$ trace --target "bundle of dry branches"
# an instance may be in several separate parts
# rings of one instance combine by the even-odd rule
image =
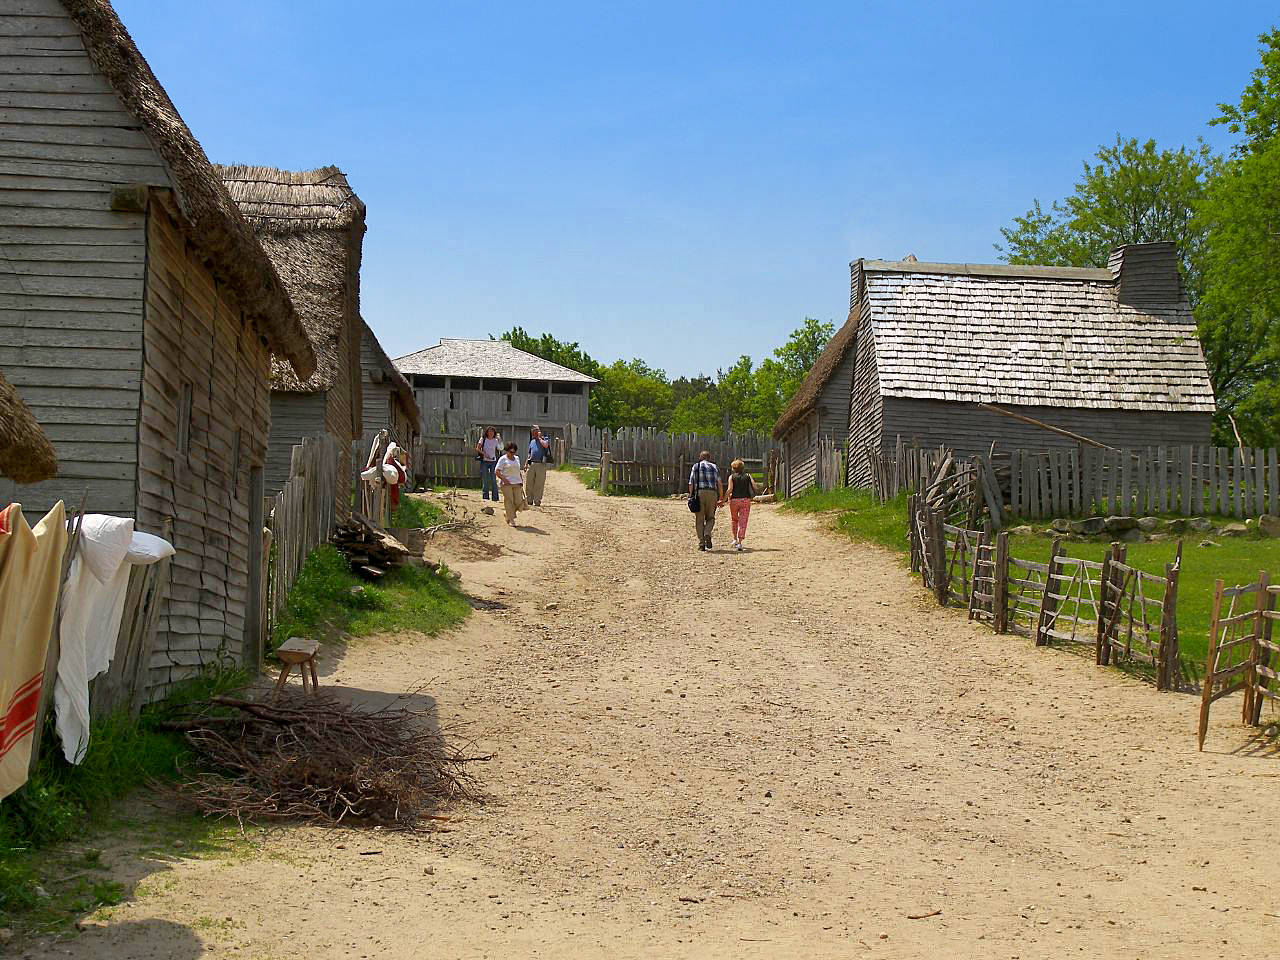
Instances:
[[[478,790],[467,765],[487,757],[467,756],[449,744],[421,713],[397,703],[376,711],[363,711],[335,697],[292,694],[261,702],[219,695],[197,706],[194,716],[167,725],[184,731],[203,771],[180,784],[180,793],[205,815],[251,821],[287,819],[326,824],[354,821],[404,829],[417,829],[433,818],[432,812],[454,801],[477,798]]]

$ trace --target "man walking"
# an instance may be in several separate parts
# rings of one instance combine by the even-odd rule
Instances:
[[[525,483],[525,493],[528,503],[533,506],[541,506],[548,464],[551,459],[551,446],[550,439],[543,436],[539,426],[535,424],[531,430],[531,437],[529,445]]]
[[[712,545],[712,532],[715,522],[716,509],[723,500],[723,485],[717,468],[708,451],[701,451],[699,462],[693,466],[689,480],[689,489],[690,497],[697,495],[699,508],[695,520],[700,552],[710,550]]]

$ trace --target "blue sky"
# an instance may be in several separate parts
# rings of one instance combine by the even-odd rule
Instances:
[[[676,375],[716,370],[744,354],[764,356],[808,315],[842,322],[847,312],[849,260],[869,257],[992,262],[999,228],[1039,197],[1046,202],[1068,193],[1084,159],[1119,132],[1173,146],[1202,136],[1218,145],[1224,134],[1205,125],[1219,101],[1236,99],[1257,61],[1256,36],[1280,20],[1270,4],[1240,0],[1205,8],[1202,3],[857,3],[460,2],[220,0],[217,4],[116,0],[117,11],[212,160],[303,168],[338,164],[369,207],[362,287],[364,314],[394,357],[451,336],[484,337],[516,325],[580,342],[598,360],[639,357]]]

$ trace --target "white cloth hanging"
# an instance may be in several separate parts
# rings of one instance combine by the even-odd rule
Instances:
[[[57,729],[66,759],[76,765],[82,760],[89,743],[90,723],[88,683],[109,668],[117,643],[132,564],[150,564],[174,554],[173,546],[161,538],[133,531],[134,520],[102,515],[84,516],[79,550],[69,572],[60,624],[60,650],[54,694]]]

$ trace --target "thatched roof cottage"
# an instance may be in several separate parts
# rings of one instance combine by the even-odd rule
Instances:
[[[861,260],[851,263],[851,306],[848,321],[826,349],[774,429],[775,436],[785,442],[791,494],[814,482],[814,450],[821,435],[847,440],[849,481],[870,482],[867,448],[891,451],[898,437],[928,446],[947,445],[963,455],[988,451],[993,441],[1002,449],[1044,450],[1076,447],[1076,441],[1027,421],[1037,421],[1120,448],[1208,443],[1214,408],[1213,390],[1171,243],[1118,247],[1106,269]]]
[[[292,448],[304,439],[326,433],[340,441],[338,491],[351,488],[350,446],[361,434],[361,402],[359,284],[366,209],[340,170],[331,166],[308,171],[288,171],[259,166],[221,166],[216,169],[280,275],[306,329],[316,355],[316,371],[308,377],[299,377],[285,358],[272,358],[271,426],[266,473],[266,493],[275,494],[289,478]],[[350,510],[345,497],[339,497],[339,515]]]
[[[0,477],[6,477],[19,484],[28,484],[50,479],[57,474],[57,462],[55,453],[43,430],[35,419],[31,410],[0,371]]]
[[[0,365],[48,435],[59,460],[58,477],[23,489],[22,504],[39,512],[61,498],[95,511],[135,517],[139,529],[171,537],[177,551],[149,665],[152,696],[219,657],[258,656],[259,580],[248,575],[261,564],[262,478],[270,414],[271,355],[283,358],[300,378],[315,371],[312,348],[281,280],[183,120],[106,0],[25,0],[0,11],[0,34],[11,69],[4,95],[12,129],[0,151],[0,172],[10,189],[0,231],[10,270],[0,289]],[[0,479],[0,499],[13,497],[12,485]]]
[[[386,353],[367,322],[362,322],[361,363],[363,392],[362,403],[363,427],[365,438],[385,428],[389,431],[391,439],[407,450],[411,450],[420,430],[420,415],[412,388]]]

